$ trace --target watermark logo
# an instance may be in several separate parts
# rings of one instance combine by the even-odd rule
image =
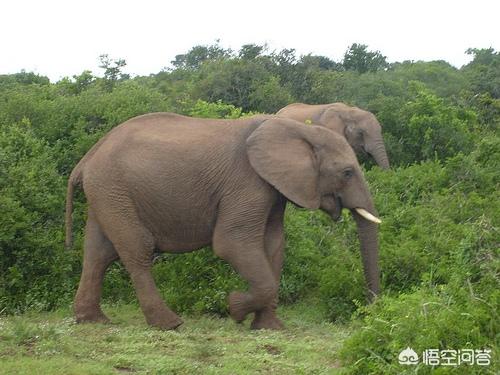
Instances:
[[[414,350],[409,347],[408,347],[399,353],[398,359],[400,364],[409,365],[414,365],[418,363],[419,359],[418,355]]]
[[[489,366],[491,363],[491,349],[461,349],[457,350],[453,349],[425,349],[422,354],[422,362],[424,365],[437,366],[453,366],[468,365]],[[399,353],[398,360],[401,365],[417,365],[419,362],[419,356],[414,350],[408,347]]]

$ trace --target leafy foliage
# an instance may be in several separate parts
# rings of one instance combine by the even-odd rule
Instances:
[[[192,48],[185,54],[180,54],[175,56],[175,60],[171,61],[172,65],[176,68],[187,69],[195,69],[200,68],[203,63],[207,61],[223,59],[229,57],[232,51],[228,49],[225,49],[218,44],[218,41],[215,45],[207,46],[198,45]]]
[[[409,88],[412,93],[412,98],[398,108],[388,107],[389,114],[383,108],[379,116],[385,123],[384,130],[389,138],[387,146],[390,158],[397,164],[405,165],[414,162],[433,159],[442,160],[455,155],[460,152],[468,153],[472,150],[474,139],[473,129],[477,126],[477,115],[473,110],[467,109],[448,103],[443,99],[434,94],[421,83],[412,80]]]
[[[67,277],[78,264],[78,258],[68,255],[61,244],[62,236],[62,220],[64,188],[63,179],[57,172],[55,162],[52,157],[50,149],[44,141],[35,137],[28,119],[24,119],[21,123],[0,129],[0,208],[2,213],[0,221],[0,310],[14,311],[28,308],[52,308],[59,305],[70,297],[76,279]]]
[[[492,47],[487,49],[468,49],[467,53],[473,56],[473,60],[468,65],[464,67],[464,72],[468,77],[469,86],[472,91],[476,93],[487,93],[496,99],[500,99],[500,52],[496,52]]]
[[[117,81],[127,79],[131,77],[127,74],[122,73],[122,68],[126,66],[126,61],[123,59],[113,60],[106,54],[100,56],[101,65],[98,67],[104,69],[104,82],[105,86],[108,90],[112,90]]]
[[[343,67],[347,70],[354,70],[360,73],[372,72],[385,69],[389,66],[385,57],[378,51],[373,52],[368,50],[368,45],[354,43],[345,53],[343,61]]]
[[[238,118],[242,116],[242,109],[229,104],[225,104],[220,100],[215,103],[210,103],[202,100],[198,100],[189,112],[190,116],[202,118],[215,118],[234,119]]]

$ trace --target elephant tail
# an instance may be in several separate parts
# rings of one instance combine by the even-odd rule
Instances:
[[[66,200],[65,223],[66,230],[65,235],[65,244],[66,248],[71,248],[73,244],[73,235],[72,230],[73,222],[72,217],[74,188],[82,184],[84,167],[89,159],[90,160],[102,144],[116,128],[109,132],[104,136],[95,144],[90,149],[77,164],[71,173],[68,180],[67,189]]]
[[[83,175],[82,171],[83,167],[81,161],[73,170],[69,177],[67,186],[66,203],[65,221],[66,233],[65,244],[66,248],[71,248],[73,244],[72,224],[73,224],[72,214],[73,208],[73,202],[74,188],[80,184],[81,184]]]

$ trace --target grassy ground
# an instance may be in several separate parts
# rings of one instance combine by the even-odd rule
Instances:
[[[287,374],[334,374],[340,371],[340,365],[336,358],[336,352],[348,333],[346,328],[324,322],[321,315],[312,304],[284,308],[279,312],[288,328],[284,331],[249,331],[249,322],[239,326],[228,318],[202,317],[183,317],[185,323],[176,331],[161,331],[147,327],[139,308],[135,306],[105,306],[104,310],[112,320],[113,324],[75,324],[69,310],[62,310],[51,313],[32,313],[21,316],[0,318],[0,374],[7,374],[153,374],[247,374],[264,373]]]

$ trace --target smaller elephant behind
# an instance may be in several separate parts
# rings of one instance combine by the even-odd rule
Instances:
[[[366,153],[371,155],[379,166],[384,169],[389,169],[390,165],[383,139],[380,124],[372,113],[361,109],[357,107],[352,107],[342,103],[336,103],[317,105],[312,105],[300,103],[294,103],[288,105],[277,112],[277,115],[302,122],[311,123],[324,126],[344,136],[356,153]]]

